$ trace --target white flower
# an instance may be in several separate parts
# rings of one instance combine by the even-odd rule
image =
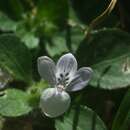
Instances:
[[[41,77],[49,83],[53,88],[48,88],[42,92],[41,98],[40,101],[40,107],[42,111],[47,116],[52,117],[56,117],[64,113],[68,108],[70,104],[71,100],[69,95],[68,92],[73,91],[77,91],[83,89],[88,83],[91,78],[92,74],[92,69],[88,67],[86,67],[80,68],[77,72],[77,62],[74,56],[70,53],[63,55],[58,61],[56,65],[55,64],[53,61],[53,60],[46,56],[39,57],[38,60],[38,71]]]

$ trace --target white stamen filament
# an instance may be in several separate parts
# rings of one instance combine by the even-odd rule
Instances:
[[[57,88],[58,92],[60,92],[64,91],[65,87],[62,85],[58,85]]]

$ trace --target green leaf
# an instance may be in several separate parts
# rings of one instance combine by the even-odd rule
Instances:
[[[76,27],[70,27],[69,34],[70,35],[66,34],[69,32],[63,32],[59,34],[60,33],[58,33],[51,38],[46,42],[46,48],[50,56],[52,56],[52,57],[57,55],[61,55],[61,54],[69,51],[70,49],[74,54],[78,48],[80,43],[84,37],[84,33],[82,31],[80,27],[74,26]]]
[[[71,47],[74,54],[77,50],[82,40],[84,39],[85,35],[83,31],[80,27],[76,26],[74,27],[72,27],[70,31],[71,31],[70,33],[71,43]],[[69,43],[68,42],[68,44],[69,44]]]
[[[24,92],[20,90],[16,89],[8,89],[4,91],[3,90],[3,94],[4,95],[0,96],[0,113],[2,116],[13,117],[24,115],[29,113],[32,109],[28,104],[28,95]]]
[[[92,80],[91,80],[90,84],[95,87],[98,87],[106,89],[111,89],[122,88],[126,87],[130,85],[130,39],[130,35],[127,33],[120,30],[114,29],[104,29],[102,30],[96,31],[91,34],[90,38],[89,38],[83,42],[77,52],[77,56],[79,61],[83,67],[85,65],[90,66],[92,67],[94,71]]]
[[[49,39],[46,43],[46,47],[47,51],[49,54],[49,55],[53,57],[53,56],[62,54],[64,52],[68,52],[68,49],[66,45],[66,41],[64,36],[62,35],[57,35],[53,37],[52,36],[51,42]]]
[[[19,80],[24,81],[28,83],[32,80],[32,62],[30,53],[26,46],[21,42],[19,38],[12,34],[5,34],[0,36],[0,67],[6,70],[15,80]]]
[[[0,14],[0,30],[5,31],[15,31],[16,30],[17,22],[14,21],[10,19],[5,15],[1,13]]]
[[[84,28],[85,28],[85,24],[84,26],[83,24],[78,17],[77,14],[72,6],[71,2],[69,2],[69,19],[68,17],[69,21],[67,21],[71,24],[75,24]]]
[[[34,36],[33,32],[26,32],[22,37],[21,35],[21,39],[29,49],[33,49],[37,47],[38,47],[39,43],[39,39],[38,38]]]
[[[126,94],[123,100],[122,101],[117,113],[113,122],[112,126],[112,130],[128,130],[129,126],[130,118],[130,89],[129,89]]]
[[[50,87],[52,86],[48,86],[48,85],[45,81],[41,80],[40,82],[35,83],[30,87],[29,88],[27,92],[28,92],[29,96],[29,100],[28,100],[31,107],[32,105],[33,109],[34,107],[37,108],[39,107],[39,103],[40,97],[42,93],[44,90],[45,89],[49,87]]]
[[[80,107],[77,109],[73,109],[68,113],[70,114],[65,115],[63,120],[56,120],[55,124],[56,130],[75,130],[73,129],[78,130],[107,130],[106,127],[103,122],[96,113],[91,110],[90,108],[84,107]]]
[[[18,0],[11,0],[7,1],[1,0],[0,3],[0,10],[6,14],[8,14],[6,15],[13,19],[17,20],[21,19],[24,12],[23,11],[23,7],[20,1]]]
[[[51,1],[45,0],[39,0],[38,3],[37,15],[36,16],[38,21],[44,22],[47,21],[56,23],[57,25],[61,25],[61,26],[65,24],[66,22],[66,20],[68,16],[68,1],[64,0],[49,0]]]
[[[25,44],[29,49],[33,49],[37,47],[38,47],[39,43],[39,40],[36,36],[35,38],[35,33],[31,31],[28,31],[25,27],[25,25],[21,23],[21,24],[18,25],[20,26],[17,26],[16,34],[19,38],[20,36],[21,41],[25,43]]]

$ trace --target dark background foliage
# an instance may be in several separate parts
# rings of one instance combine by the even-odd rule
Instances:
[[[101,17],[101,15],[108,6],[111,1],[107,0],[47,0],[1,0],[0,3],[0,129],[3,130],[130,130],[130,92],[129,88],[130,84],[130,17],[130,0],[118,0],[112,10]],[[42,114],[39,108],[39,104],[40,92],[49,87],[46,82],[42,81],[37,71],[37,57],[44,55],[50,56],[55,61],[63,54],[69,52],[73,53],[77,59],[79,66],[90,66],[94,71],[92,80],[86,88],[78,92],[72,93],[71,94],[72,101],[70,109],[60,117],[52,119]],[[96,19],[95,26],[91,26],[95,18],[100,17],[100,21]]]

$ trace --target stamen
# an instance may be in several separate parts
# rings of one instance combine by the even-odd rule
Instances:
[[[63,74],[61,72],[60,77],[63,78]]]
[[[66,80],[66,81],[70,79],[68,77],[64,79]]]
[[[68,76],[69,75],[68,71],[65,75],[66,76]]]
[[[62,79],[58,78],[58,82],[59,81]]]
[[[58,91],[61,92],[64,90],[64,86],[62,85],[58,85],[57,88]]]
[[[56,84],[58,85],[66,86],[68,84],[69,80],[69,72],[65,73],[66,74],[62,73],[60,73],[58,78],[57,76],[58,83]]]
[[[69,82],[67,81],[65,81],[66,86]]]

